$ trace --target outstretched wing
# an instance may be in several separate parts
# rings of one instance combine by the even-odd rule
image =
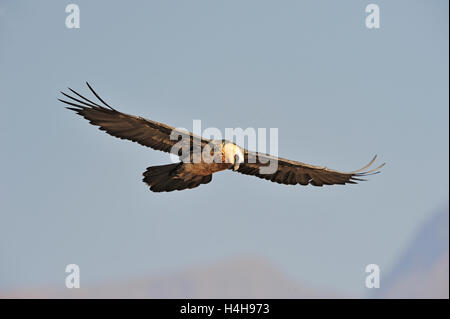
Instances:
[[[69,89],[75,96],[61,92],[69,101],[58,99],[60,101],[69,105],[68,109],[72,110],[86,119],[92,124],[98,126],[102,130],[111,135],[123,139],[127,139],[140,144],[160,151],[169,152],[181,155],[181,148],[171,149],[180,140],[186,143],[189,142],[189,149],[192,150],[194,144],[202,147],[210,142],[210,140],[199,137],[187,131],[182,131],[168,125],[136,116],[125,114],[118,111],[109,105],[94,91],[87,81],[86,83],[90,90],[102,105],[92,101],[70,88]]]
[[[266,154],[250,152],[246,150],[244,154],[245,160],[239,167],[238,172],[243,174],[256,176],[268,180],[282,184],[293,185],[299,184],[304,186],[309,184],[317,186],[340,184],[344,185],[348,183],[355,184],[359,181],[365,181],[361,177],[379,173],[379,169],[385,165],[384,163],[373,169],[368,168],[375,162],[376,156],[365,166],[359,170],[347,173],[329,169],[326,167],[315,166],[299,162],[276,157]],[[260,168],[270,165],[270,161],[277,161],[277,168],[275,172],[270,174],[265,174],[260,171]]]

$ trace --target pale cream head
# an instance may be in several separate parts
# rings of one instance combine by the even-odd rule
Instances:
[[[244,155],[242,149],[238,146],[232,143],[226,143],[223,147],[224,159],[225,163],[231,163],[235,166],[233,166],[233,170],[237,170],[239,168],[239,164],[243,162],[244,160]]]

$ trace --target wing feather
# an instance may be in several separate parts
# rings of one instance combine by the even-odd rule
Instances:
[[[202,138],[186,131],[179,130],[166,124],[127,114],[117,111],[102,99],[94,90],[89,83],[85,83],[100,103],[96,103],[70,88],[69,89],[76,97],[70,95],[63,92],[60,92],[70,101],[59,99],[58,100],[68,105],[68,109],[72,110],[86,119],[93,125],[98,126],[100,130],[104,131],[110,135],[114,136],[121,139],[126,139],[154,149],[166,152],[172,152],[172,147],[181,139],[189,142],[189,149],[192,150],[193,143],[199,143],[202,147],[211,142],[210,140]],[[171,134],[175,134],[180,137],[176,140],[170,138]]]
[[[361,181],[366,181],[362,177],[379,173],[381,168],[386,164],[384,163],[373,169],[369,169],[377,158],[376,154],[369,163],[360,169],[352,172],[342,172],[329,169],[323,166],[316,166],[304,163],[281,158],[266,154],[250,152],[245,149],[244,156],[244,162],[240,164],[238,172],[247,175],[251,175],[274,182],[290,185],[306,185],[310,184],[314,186],[318,186],[340,184],[340,185],[349,184],[355,184]],[[278,163],[278,168],[273,174],[265,174],[261,173],[260,169],[265,166],[269,165],[269,161],[274,161],[275,159]]]

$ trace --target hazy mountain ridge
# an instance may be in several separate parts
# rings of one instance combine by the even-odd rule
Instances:
[[[96,285],[84,285],[79,289],[73,289],[44,287],[40,289],[21,289],[8,293],[0,294],[0,298],[352,298],[360,296],[351,296],[303,285],[291,278],[265,258],[247,255],[232,258],[205,265],[192,266],[180,271]],[[432,216],[419,230],[414,239],[402,255],[397,264],[389,274],[381,276],[381,288],[372,290],[368,298],[449,298],[449,212],[448,208]]]
[[[395,267],[385,278],[381,277],[381,288],[373,293],[370,297],[381,298],[449,298],[449,209],[447,208],[438,213],[434,214],[420,229],[415,238],[406,250]]]
[[[204,266],[191,267],[186,270],[174,273],[102,285],[83,286],[79,289],[49,289],[18,291],[2,297],[11,298],[337,298],[343,296],[336,293],[327,293],[303,286],[297,282],[290,279],[269,262],[261,257],[246,256],[233,258],[220,262]]]

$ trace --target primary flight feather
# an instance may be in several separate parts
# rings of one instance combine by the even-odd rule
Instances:
[[[244,174],[254,176],[282,184],[295,185],[306,185],[310,184],[316,186],[353,183],[363,181],[362,177],[378,173],[383,164],[373,169],[368,168],[374,163],[376,155],[367,165],[360,169],[352,172],[341,172],[323,167],[311,165],[266,154],[251,152],[231,142],[223,140],[212,140],[197,136],[189,132],[180,130],[165,124],[120,112],[109,105],[96,93],[86,81],[87,86],[98,100],[94,102],[75,91],[69,88],[72,95],[61,92],[68,100],[57,99],[69,105],[67,108],[74,111],[110,135],[123,139],[127,139],[156,150],[173,153],[179,156],[182,162],[164,165],[148,167],[143,174],[145,183],[149,186],[151,191],[159,192],[189,189],[208,183],[212,180],[212,174],[219,171],[232,170]],[[202,154],[205,149],[217,151],[219,161],[205,160]],[[272,162],[278,163],[274,172],[267,173],[263,171]],[[200,158],[196,162],[195,158]]]

